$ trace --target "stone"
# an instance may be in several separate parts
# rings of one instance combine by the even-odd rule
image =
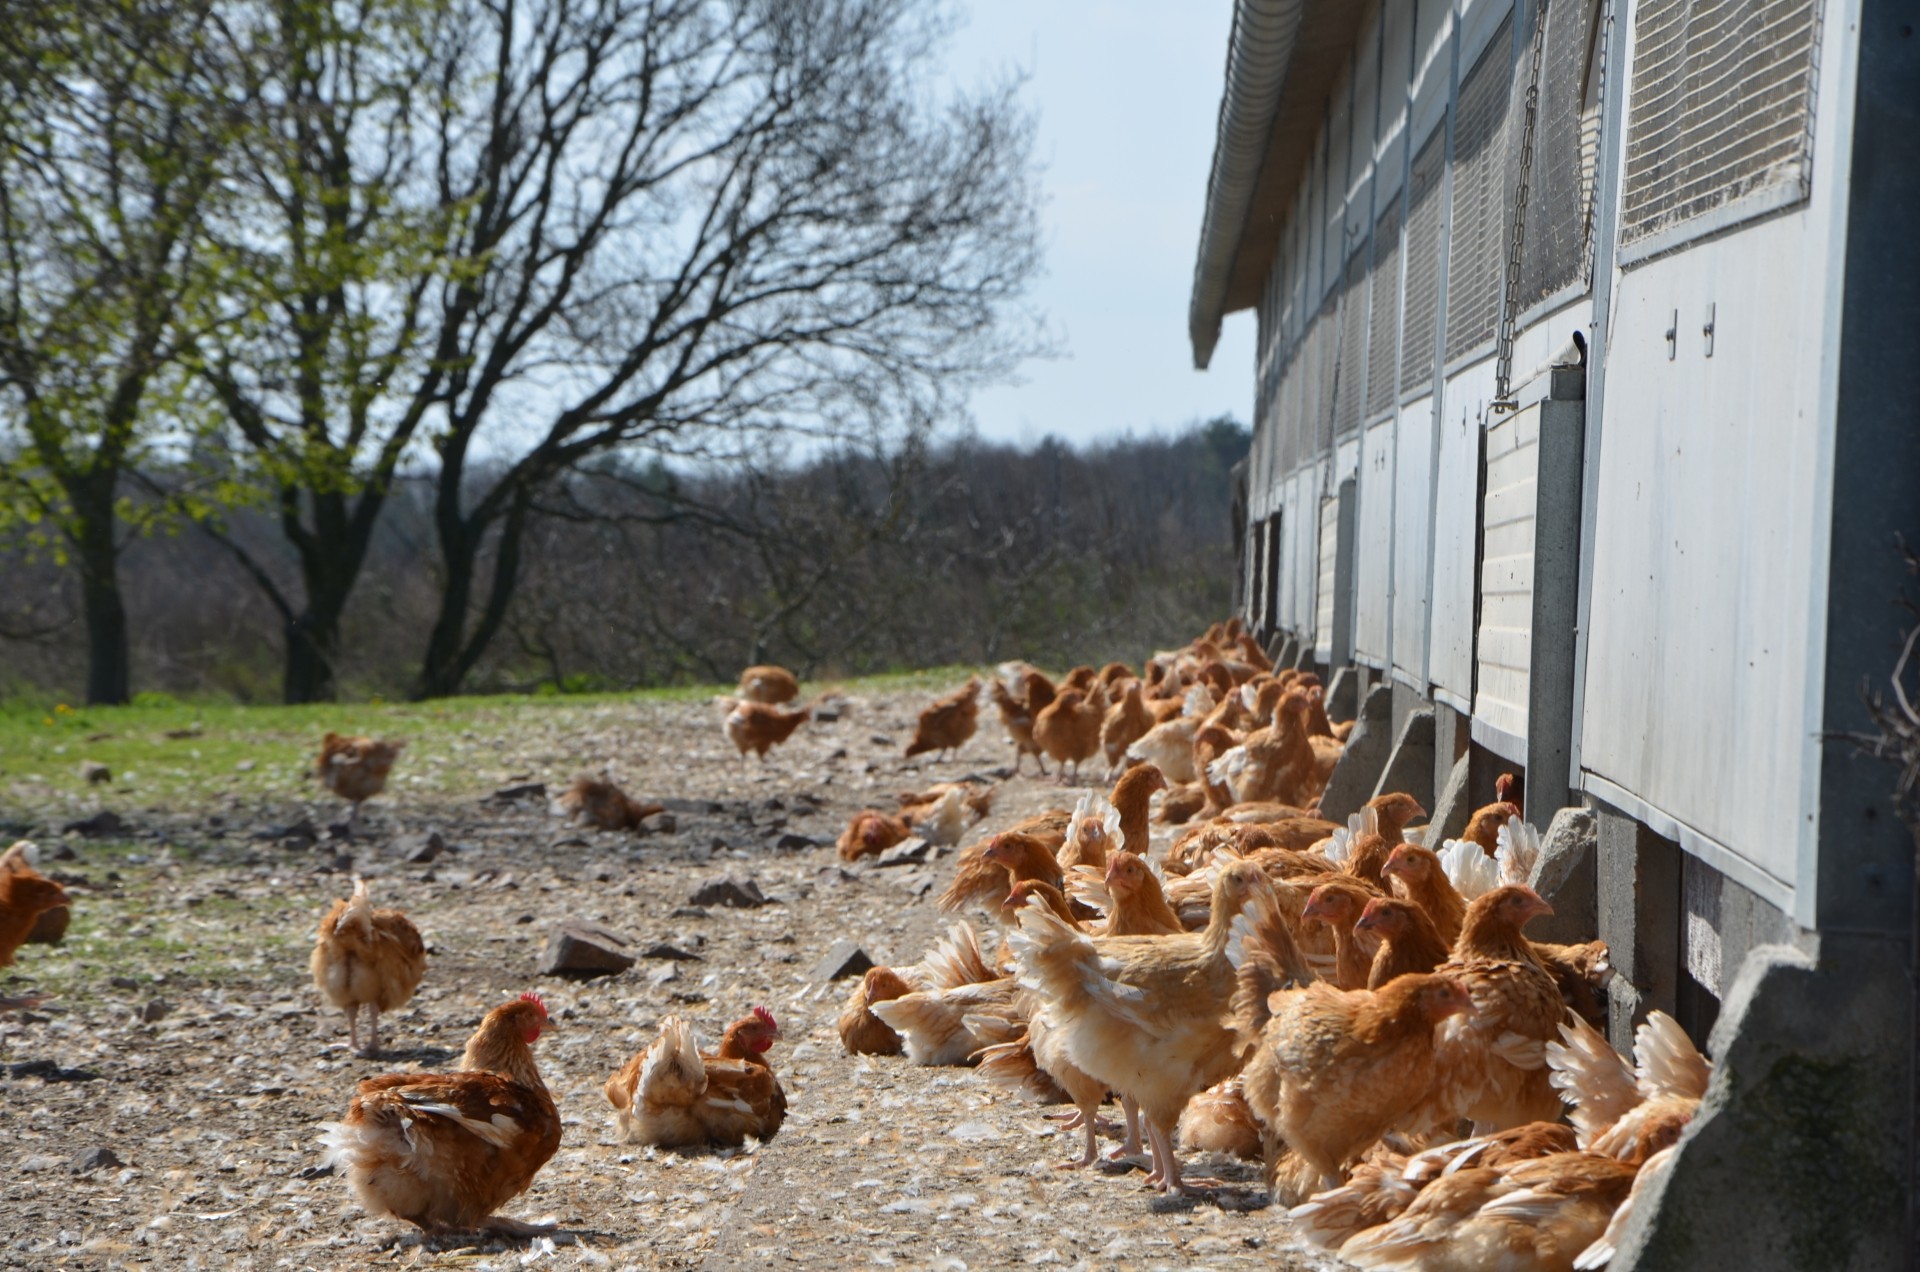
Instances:
[[[823,886],[838,886],[858,881],[858,876],[838,865],[829,865],[815,872],[812,880],[817,884]]]
[[[816,706],[813,711],[813,720],[817,723],[833,723],[839,721],[842,717],[843,713],[840,707],[836,704]]]
[[[750,878],[729,876],[711,881],[697,889],[689,898],[689,904],[697,906],[719,905],[737,908],[755,908],[768,904],[768,899],[755,881]]]
[[[80,767],[81,776],[89,784],[104,784],[111,783],[112,777],[109,766],[102,762],[91,760],[83,760]]]
[[[1554,915],[1537,918],[1528,925],[1528,934],[1533,940],[1555,943],[1575,943],[1591,939],[1598,929],[1597,892],[1598,817],[1587,808],[1564,808],[1556,812],[1542,840],[1541,852],[1529,882],[1531,887],[1554,908]]]
[[[127,824],[118,814],[110,810],[104,810],[88,818],[70,823],[63,827],[63,833],[77,834],[87,838],[100,838],[121,835],[127,830]]]
[[[76,1152],[67,1164],[71,1173],[77,1175],[85,1174],[98,1169],[124,1165],[123,1161],[110,1148],[103,1146],[96,1146]]]
[[[876,733],[869,736],[869,741],[872,745],[879,746],[891,747],[895,745],[895,740],[891,736],[884,734]]]
[[[686,961],[703,961],[702,956],[665,942],[656,942],[639,953],[641,958],[653,960]]]
[[[893,873],[887,876],[889,881],[916,899],[924,898],[934,887],[935,881],[933,871],[924,869],[912,869]]]
[[[931,842],[923,837],[915,836],[902,841],[881,854],[875,862],[877,868],[925,864],[937,854],[938,850]]]
[[[711,912],[702,906],[680,906],[670,912],[669,917],[674,918],[699,919],[711,919]]]
[[[38,916],[27,938],[28,944],[59,945],[62,941],[70,923],[71,907],[63,905],[43,912]]]
[[[824,983],[855,976],[862,976],[877,964],[857,942],[849,938],[841,938],[836,941],[816,964],[810,978],[816,983]]]
[[[424,864],[432,862],[446,851],[447,846],[443,838],[437,830],[432,830],[422,835],[410,836],[400,841],[397,847],[404,860],[410,864]]]
[[[150,1024],[160,1021],[172,1012],[172,1005],[164,999],[156,998],[147,1002],[139,1011],[139,1018],[141,1022]]]
[[[788,852],[805,851],[820,846],[820,841],[812,837],[789,831],[780,834],[773,842],[773,846],[777,851]]]
[[[1321,816],[1342,824],[1371,797],[1392,748],[1392,693],[1386,685],[1379,685],[1367,694],[1361,705],[1359,716],[1320,800]]]
[[[649,983],[656,986],[664,986],[677,980],[679,975],[679,966],[674,963],[667,963],[651,971],[648,976]]]
[[[494,790],[489,798],[495,802],[509,803],[521,800],[545,799],[547,792],[546,784],[541,782],[522,782],[504,785]]]
[[[22,1173],[38,1173],[58,1169],[66,1164],[59,1157],[43,1154],[35,1154],[26,1157],[18,1163],[16,1169]]]
[[[628,970],[637,962],[627,938],[597,923],[573,916],[559,921],[541,955],[539,970],[541,974],[587,977],[616,974]]]
[[[236,772],[244,773],[253,771],[257,766],[257,762],[252,759],[244,759],[236,762],[235,769]]]
[[[654,815],[648,822],[648,827],[653,833],[664,834],[675,834],[678,829],[678,819],[672,812],[664,812]]]

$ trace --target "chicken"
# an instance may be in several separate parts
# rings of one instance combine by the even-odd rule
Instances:
[[[1176,718],[1157,724],[1128,748],[1126,753],[1129,758],[1145,761],[1159,768],[1170,783],[1190,783],[1198,780],[1193,761],[1193,743],[1199,721],[1191,716],[1181,715]]]
[[[1335,826],[1319,819],[1302,817],[1266,822],[1242,822],[1224,817],[1183,831],[1170,848],[1164,865],[1170,874],[1188,874],[1220,849],[1244,856],[1266,849],[1276,849],[1297,852],[1325,840]],[[1331,868],[1332,863],[1322,858],[1316,868]]]
[[[913,992],[893,999],[870,1003],[869,1010],[901,1037],[907,1057],[914,1065],[947,1066],[967,1064],[983,1047],[1010,1040],[1008,1031],[1021,1023],[1020,1014],[1013,1009],[1018,987],[1010,976],[990,980]]]
[[[769,749],[786,741],[799,726],[811,718],[811,708],[785,709],[779,706],[746,701],[733,704],[723,724],[726,735],[743,759],[750,750],[763,762]]]
[[[1463,931],[1450,959],[1435,970],[1462,982],[1471,993],[1473,1008],[1443,1031],[1436,1054],[1435,1081],[1424,1125],[1444,1125],[1462,1116],[1473,1119],[1476,1131],[1498,1130],[1536,1120],[1552,1120],[1561,1112],[1546,1063],[1546,1045],[1559,1039],[1559,1026],[1567,1014],[1555,984],[1520,931],[1531,916],[1551,913],[1551,907],[1525,886],[1507,885],[1482,895],[1469,907]]]
[[[1061,1169],[1079,1169],[1092,1164],[1098,1157],[1097,1131],[1099,1106],[1107,1096],[1107,1086],[1078,1068],[1067,1054],[1065,1034],[1048,1021],[1036,996],[1023,994],[1016,1005],[1016,1013],[1026,1021],[1023,1033],[1006,1042],[987,1046],[980,1054],[981,1073],[997,1085],[1043,1100],[1054,1091],[1064,1094],[1078,1112],[1077,1126],[1085,1135],[1081,1157],[1056,1164]]]
[[[1378,990],[1341,990],[1322,982],[1284,993],[1259,1032],[1259,1045],[1245,1067],[1243,1081],[1248,1103],[1261,1122],[1291,1150],[1292,1160],[1269,1162],[1277,1195],[1293,1203],[1340,1177],[1377,1140],[1418,1108],[1429,1087],[1434,1060],[1436,1025],[1472,1007],[1466,986],[1454,978],[1431,975],[1400,977]],[[1240,1022],[1243,1029],[1259,1022],[1257,1014]]]
[[[1111,853],[1120,849],[1120,814],[1106,798],[1096,794],[1080,796],[1070,823],[1065,841],[1056,853],[1056,861],[1063,875],[1071,872],[1076,866],[1087,865],[1104,871]]]
[[[1167,789],[1166,777],[1153,764],[1138,764],[1126,770],[1114,784],[1109,799],[1118,812],[1122,848],[1141,857],[1147,856],[1150,848],[1150,803],[1153,793]]]
[[[661,1147],[736,1147],[750,1137],[764,1142],[776,1133],[785,1117],[785,1093],[764,1054],[780,1036],[777,1022],[767,1008],[755,1006],[750,1013],[729,1025],[716,1052],[702,1053],[690,1025],[673,1015],[662,1020],[659,1035],[645,1051],[635,1055],[608,1079],[603,1092],[614,1109],[617,1128],[622,1141]]]
[[[952,912],[973,903],[1003,903],[1010,885],[1023,879],[1038,879],[1061,889],[1065,880],[1055,855],[1065,838],[1065,825],[1057,836],[1047,832],[1035,833],[1016,827],[962,851],[953,880],[937,901],[941,910]]]
[[[1442,940],[1449,948],[1458,938],[1465,918],[1466,901],[1452,885],[1437,853],[1423,847],[1403,843],[1393,847],[1382,868],[1395,894],[1419,906],[1431,920]]]
[[[1575,945],[1560,945],[1535,942],[1531,944],[1536,955],[1556,983],[1564,1003],[1585,1021],[1597,1028],[1606,1026],[1608,1011],[1608,985],[1615,971],[1610,962],[1610,950],[1605,941],[1597,940]]]
[[[1353,1169],[1345,1185],[1319,1193],[1289,1212],[1289,1220],[1301,1237],[1323,1248],[1338,1247],[1357,1232],[1390,1222],[1402,1213],[1428,1184],[1469,1167],[1504,1169],[1519,1162],[1577,1150],[1576,1138],[1571,1127],[1555,1123],[1536,1122],[1493,1135],[1453,1141],[1409,1156],[1386,1149],[1384,1141]]]
[[[1105,889],[1111,901],[1101,936],[1146,936],[1183,932],[1184,926],[1169,904],[1160,882],[1142,856],[1122,850],[1110,858],[1104,879]]]
[[[1248,863],[1233,863],[1220,870],[1214,884],[1211,921],[1203,932],[1161,936],[1091,937],[1081,934],[1041,906],[1030,905],[1019,914],[1019,930],[1010,937],[1020,982],[1043,1002],[1036,1019],[1059,1033],[1068,1060],[1095,1080],[1135,1100],[1144,1114],[1156,1167],[1151,1179],[1168,1192],[1185,1189],[1171,1141],[1180,1113],[1192,1096],[1233,1073],[1240,1059],[1223,1017],[1236,985],[1227,947],[1234,919],[1249,902],[1272,896],[1265,876]]]
[[[757,665],[745,669],[739,677],[738,696],[745,701],[771,705],[784,704],[798,697],[800,683],[791,671],[776,665]]]
[[[1015,914],[1035,896],[1065,922],[1082,930],[1086,918],[1094,916],[1076,912],[1075,904],[1057,888],[1040,880],[1022,880],[1013,884],[1002,907],[1003,913]]]
[[[1142,701],[1142,686],[1138,680],[1127,683],[1120,699],[1108,709],[1101,729],[1101,746],[1108,763],[1110,776],[1115,773],[1125,764],[1128,749],[1151,729],[1156,722]]]
[[[1047,755],[1063,766],[1072,765],[1066,781],[1077,782],[1080,764],[1098,754],[1105,709],[1104,699],[1076,689],[1068,689],[1035,716],[1033,731],[1035,741]]]
[[[362,803],[382,793],[393,765],[405,743],[360,736],[350,737],[328,732],[324,737],[314,771],[333,794],[350,802],[349,827],[355,822]]]
[[[557,802],[561,809],[596,829],[611,831],[638,829],[646,818],[665,811],[665,805],[658,803],[646,803],[635,799],[610,780],[578,776]]]
[[[1033,754],[1042,774],[1046,774],[1044,754],[1033,735],[1034,717],[1055,698],[1055,687],[1042,673],[1024,664],[1006,663],[997,668],[998,675],[988,690],[1001,716],[1002,722],[1015,746],[1014,774],[1018,773],[1021,760],[1028,754]]]
[[[19,948],[28,941],[41,915],[69,905],[69,898],[62,884],[38,873],[28,861],[28,844],[23,841],[12,846],[0,860],[0,968],[12,966]]]
[[[920,713],[914,738],[904,752],[908,758],[937,750],[939,760],[963,746],[973,735],[977,726],[980,685],[979,679],[971,676],[962,688],[936,701]]]
[[[1355,926],[1355,931],[1376,934],[1380,941],[1369,971],[1367,987],[1376,990],[1397,976],[1430,973],[1450,956],[1449,943],[1443,939],[1425,910],[1410,902],[1396,898],[1373,898],[1368,901]]]
[[[1364,989],[1368,986],[1374,953],[1365,934],[1357,938],[1354,929],[1371,898],[1365,889],[1352,880],[1332,879],[1313,888],[1301,913],[1302,923],[1316,922],[1325,923],[1332,933],[1334,963],[1330,980],[1342,990]]]
[[[420,933],[405,914],[395,909],[374,909],[365,880],[355,877],[351,897],[335,901],[320,923],[309,966],[315,987],[348,1017],[352,1047],[363,1056],[379,1051],[378,1013],[396,1010],[410,1000],[425,973],[426,953]],[[363,1007],[368,1018],[368,1042],[362,1050],[358,1020]]]
[[[1511,802],[1498,801],[1475,810],[1460,838],[1479,845],[1490,858],[1497,852],[1499,830],[1511,819],[1522,815],[1519,807]]]
[[[494,1211],[526,1190],[560,1144],[562,1129],[557,1109],[535,1065],[531,1045],[551,1021],[538,995],[527,994],[489,1011],[466,1046],[458,1071],[446,1074],[396,1073],[361,1081],[343,1122],[324,1126],[329,1165],[345,1176],[357,1200],[369,1213],[401,1219],[429,1232],[485,1230],[516,1238],[552,1230],[499,1216]]]
[[[1485,1268],[1551,1272],[1572,1268],[1574,1259],[1605,1232],[1610,1218],[1631,1190],[1636,1168],[1597,1154],[1576,1152],[1555,1154],[1512,1164],[1505,1168],[1469,1167],[1431,1183],[1393,1222],[1357,1234],[1339,1249],[1343,1259],[1364,1268],[1407,1268],[1430,1272],[1478,1272]]]
[[[897,998],[913,991],[913,986],[899,973],[889,967],[872,967],[855,987],[837,1022],[840,1036],[847,1054],[896,1055],[901,1053],[903,1045],[899,1035],[871,1011],[872,1004]]]
[[[1236,1075],[1194,1096],[1180,1117],[1176,1137],[1178,1147],[1188,1152],[1213,1151],[1253,1161],[1263,1160],[1265,1148],[1263,1129],[1245,1100],[1242,1077]]]
[[[864,809],[854,814],[836,842],[837,855],[842,861],[854,862],[866,856],[877,856],[909,837],[911,830],[904,818],[889,816],[872,809]]]
[[[903,792],[898,797],[901,806],[900,817],[914,831],[934,843],[946,846],[957,844],[970,820],[983,819],[991,810],[994,792],[992,787],[974,788],[965,783],[938,783],[924,792]]]

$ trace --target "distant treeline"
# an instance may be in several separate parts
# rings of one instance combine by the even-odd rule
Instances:
[[[1172,437],[1128,438],[1076,449],[1051,438],[1030,449],[970,439],[881,455],[840,453],[795,466],[688,474],[607,464],[550,486],[520,547],[519,583],[498,635],[467,682],[472,690],[611,689],[728,680],[749,661],[781,661],[809,678],[1018,657],[1051,666],[1141,657],[1153,648],[1185,639],[1228,611],[1232,587],[1228,472],[1249,446],[1245,427],[1219,419]],[[270,515],[240,510],[226,517],[224,539],[192,524],[130,542],[122,559],[134,690],[278,699],[287,637],[283,619],[241,557],[284,590],[298,584],[298,565]],[[439,602],[431,481],[401,479],[386,505],[343,619],[337,683],[347,697],[411,693]],[[78,694],[87,670],[81,598],[75,573],[19,542],[0,552],[0,694]]]

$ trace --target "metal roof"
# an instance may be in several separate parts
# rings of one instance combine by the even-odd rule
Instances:
[[[1237,0],[1189,312],[1189,327],[1196,367],[1207,367],[1225,314],[1255,305],[1277,247],[1285,212],[1324,119],[1327,96],[1346,62],[1361,20],[1371,6],[1352,0]]]

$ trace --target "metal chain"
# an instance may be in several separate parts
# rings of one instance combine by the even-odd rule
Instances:
[[[1518,310],[1518,295],[1523,256],[1527,210],[1538,106],[1548,0],[1540,0],[1537,11],[1525,105],[1519,178],[1516,186],[1512,226],[1506,263],[1502,308],[1497,337],[1495,400],[1490,405],[1494,411],[1509,411],[1516,408],[1511,386],[1513,337]]]

